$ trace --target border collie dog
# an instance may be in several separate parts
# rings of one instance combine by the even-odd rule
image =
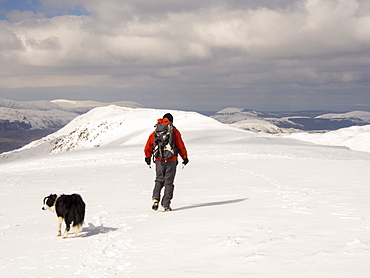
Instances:
[[[58,232],[57,236],[61,236],[61,226],[64,219],[66,226],[64,233],[63,238],[67,238],[70,228],[72,221],[73,223],[74,238],[82,231],[82,226],[84,221],[85,213],[85,204],[80,195],[79,194],[65,195],[61,195],[51,194],[44,198],[42,210],[49,210],[56,213],[58,220]]]

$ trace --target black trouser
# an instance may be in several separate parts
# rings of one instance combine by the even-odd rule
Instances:
[[[163,198],[161,202],[161,205],[166,208],[170,206],[171,200],[173,198],[174,186],[174,182],[178,161],[174,161],[160,162],[156,161],[156,177],[154,189],[152,199],[160,200],[161,191],[163,187],[165,187],[164,194]]]

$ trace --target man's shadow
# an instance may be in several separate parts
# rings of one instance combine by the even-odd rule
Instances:
[[[196,204],[191,205],[178,208],[173,209],[173,211],[176,211],[189,209],[203,207],[210,206],[214,206],[231,204],[235,203],[242,202],[249,199],[250,198],[242,198],[240,199],[228,200],[226,201],[212,202]]]
[[[94,226],[92,223],[88,223],[89,226],[88,227],[84,227],[79,236],[80,237],[88,237],[100,234],[105,234],[114,231],[118,230],[118,228],[106,227],[102,226],[104,225],[98,226]]]

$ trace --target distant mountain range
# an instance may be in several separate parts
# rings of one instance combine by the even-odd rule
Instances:
[[[370,147],[368,143],[370,138],[370,125],[362,126],[354,126],[324,133],[309,133],[302,131],[295,133],[282,133],[275,135],[245,131],[220,122],[207,116],[194,112],[144,108],[136,109],[111,105],[106,107],[99,107],[75,118],[61,129],[42,138],[34,141],[18,149],[0,154],[0,164],[21,159],[30,159],[34,157],[79,150],[138,146],[142,147],[153,130],[156,119],[162,116],[166,112],[174,114],[175,121],[180,128],[186,142],[205,143],[210,146],[218,143],[239,144],[246,146],[250,143],[268,141],[285,145],[294,144],[300,145],[308,143],[299,142],[293,143],[296,139],[320,145],[332,145],[340,148],[345,148],[365,152],[370,152]]]
[[[41,138],[60,129],[79,115],[85,113],[94,108],[99,107],[113,105],[127,107],[141,107],[140,104],[128,101],[116,102],[109,103],[90,101],[81,101],[59,100],[47,101],[43,100],[39,101],[29,101],[25,102],[15,101],[0,98],[0,153],[16,149],[22,147],[30,142]]]
[[[370,112],[360,111],[356,111],[344,113],[334,113],[327,111],[307,111],[285,112],[259,112],[247,109],[239,108],[226,108],[211,116],[213,118],[223,123],[231,125],[238,128],[255,132],[260,132],[272,134],[287,133],[293,133],[305,131],[310,132],[323,132],[335,130],[342,128],[354,126],[361,126],[370,124]]]
[[[0,98],[0,153],[17,149],[31,142],[44,137],[60,129],[69,123],[78,116],[86,113],[94,108],[112,105],[131,108],[140,108],[143,106],[137,103],[126,101],[109,103],[90,101],[76,101],[64,100],[42,101],[31,101],[25,102],[13,101]],[[259,133],[276,134],[286,135],[304,132],[308,132],[313,133],[330,131],[353,126],[361,126],[370,124],[370,112],[358,111],[343,113],[330,113],[330,111],[263,112],[240,108],[226,108],[210,116],[212,118],[222,123],[230,125],[237,128]]]

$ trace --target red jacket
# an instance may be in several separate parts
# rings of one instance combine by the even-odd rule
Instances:
[[[181,134],[176,128],[173,128],[173,139],[176,146],[179,151],[179,154],[183,160],[184,159],[187,158],[187,151],[184,143],[182,139]],[[144,149],[145,157],[151,157],[154,149],[154,138],[155,130],[149,137],[146,144]],[[178,157],[177,156],[173,156],[173,157],[165,160],[167,161],[177,161]],[[156,160],[160,160],[158,157]]]

